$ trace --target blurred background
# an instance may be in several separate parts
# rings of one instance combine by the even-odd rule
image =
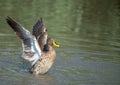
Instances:
[[[59,85],[120,85],[120,1],[118,0],[0,0],[0,84],[3,85]],[[60,45],[60,48],[55,48],[57,54],[57,58],[53,66],[47,74],[35,76],[28,73],[28,69],[31,65],[29,63],[21,58],[22,51],[21,42],[10,27],[7,24],[5,20],[7,16],[10,16],[22,25],[32,33],[32,28],[35,23],[42,17],[45,25],[48,30],[49,36],[54,38]]]

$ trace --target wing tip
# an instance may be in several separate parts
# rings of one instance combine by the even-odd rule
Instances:
[[[6,21],[10,26],[15,22],[11,17],[7,16]]]
[[[11,17],[7,16],[6,20],[7,22],[11,20],[13,21]]]
[[[38,21],[42,21],[41,22],[44,20],[42,19],[44,18],[40,17],[39,16]]]
[[[8,15],[6,19],[7,23],[9,23],[10,17]]]

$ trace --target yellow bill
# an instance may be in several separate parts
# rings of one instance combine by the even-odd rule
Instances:
[[[53,42],[53,46],[58,47],[59,47],[59,44],[57,42]]]

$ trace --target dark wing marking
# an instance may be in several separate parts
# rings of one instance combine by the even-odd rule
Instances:
[[[41,35],[41,34],[47,31],[43,23],[42,19],[43,18],[39,19],[33,27],[33,34],[36,38],[37,40]]]

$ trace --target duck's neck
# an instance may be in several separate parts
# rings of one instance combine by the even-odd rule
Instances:
[[[48,44],[45,44],[43,48],[44,53],[45,52],[48,52],[50,50]]]

